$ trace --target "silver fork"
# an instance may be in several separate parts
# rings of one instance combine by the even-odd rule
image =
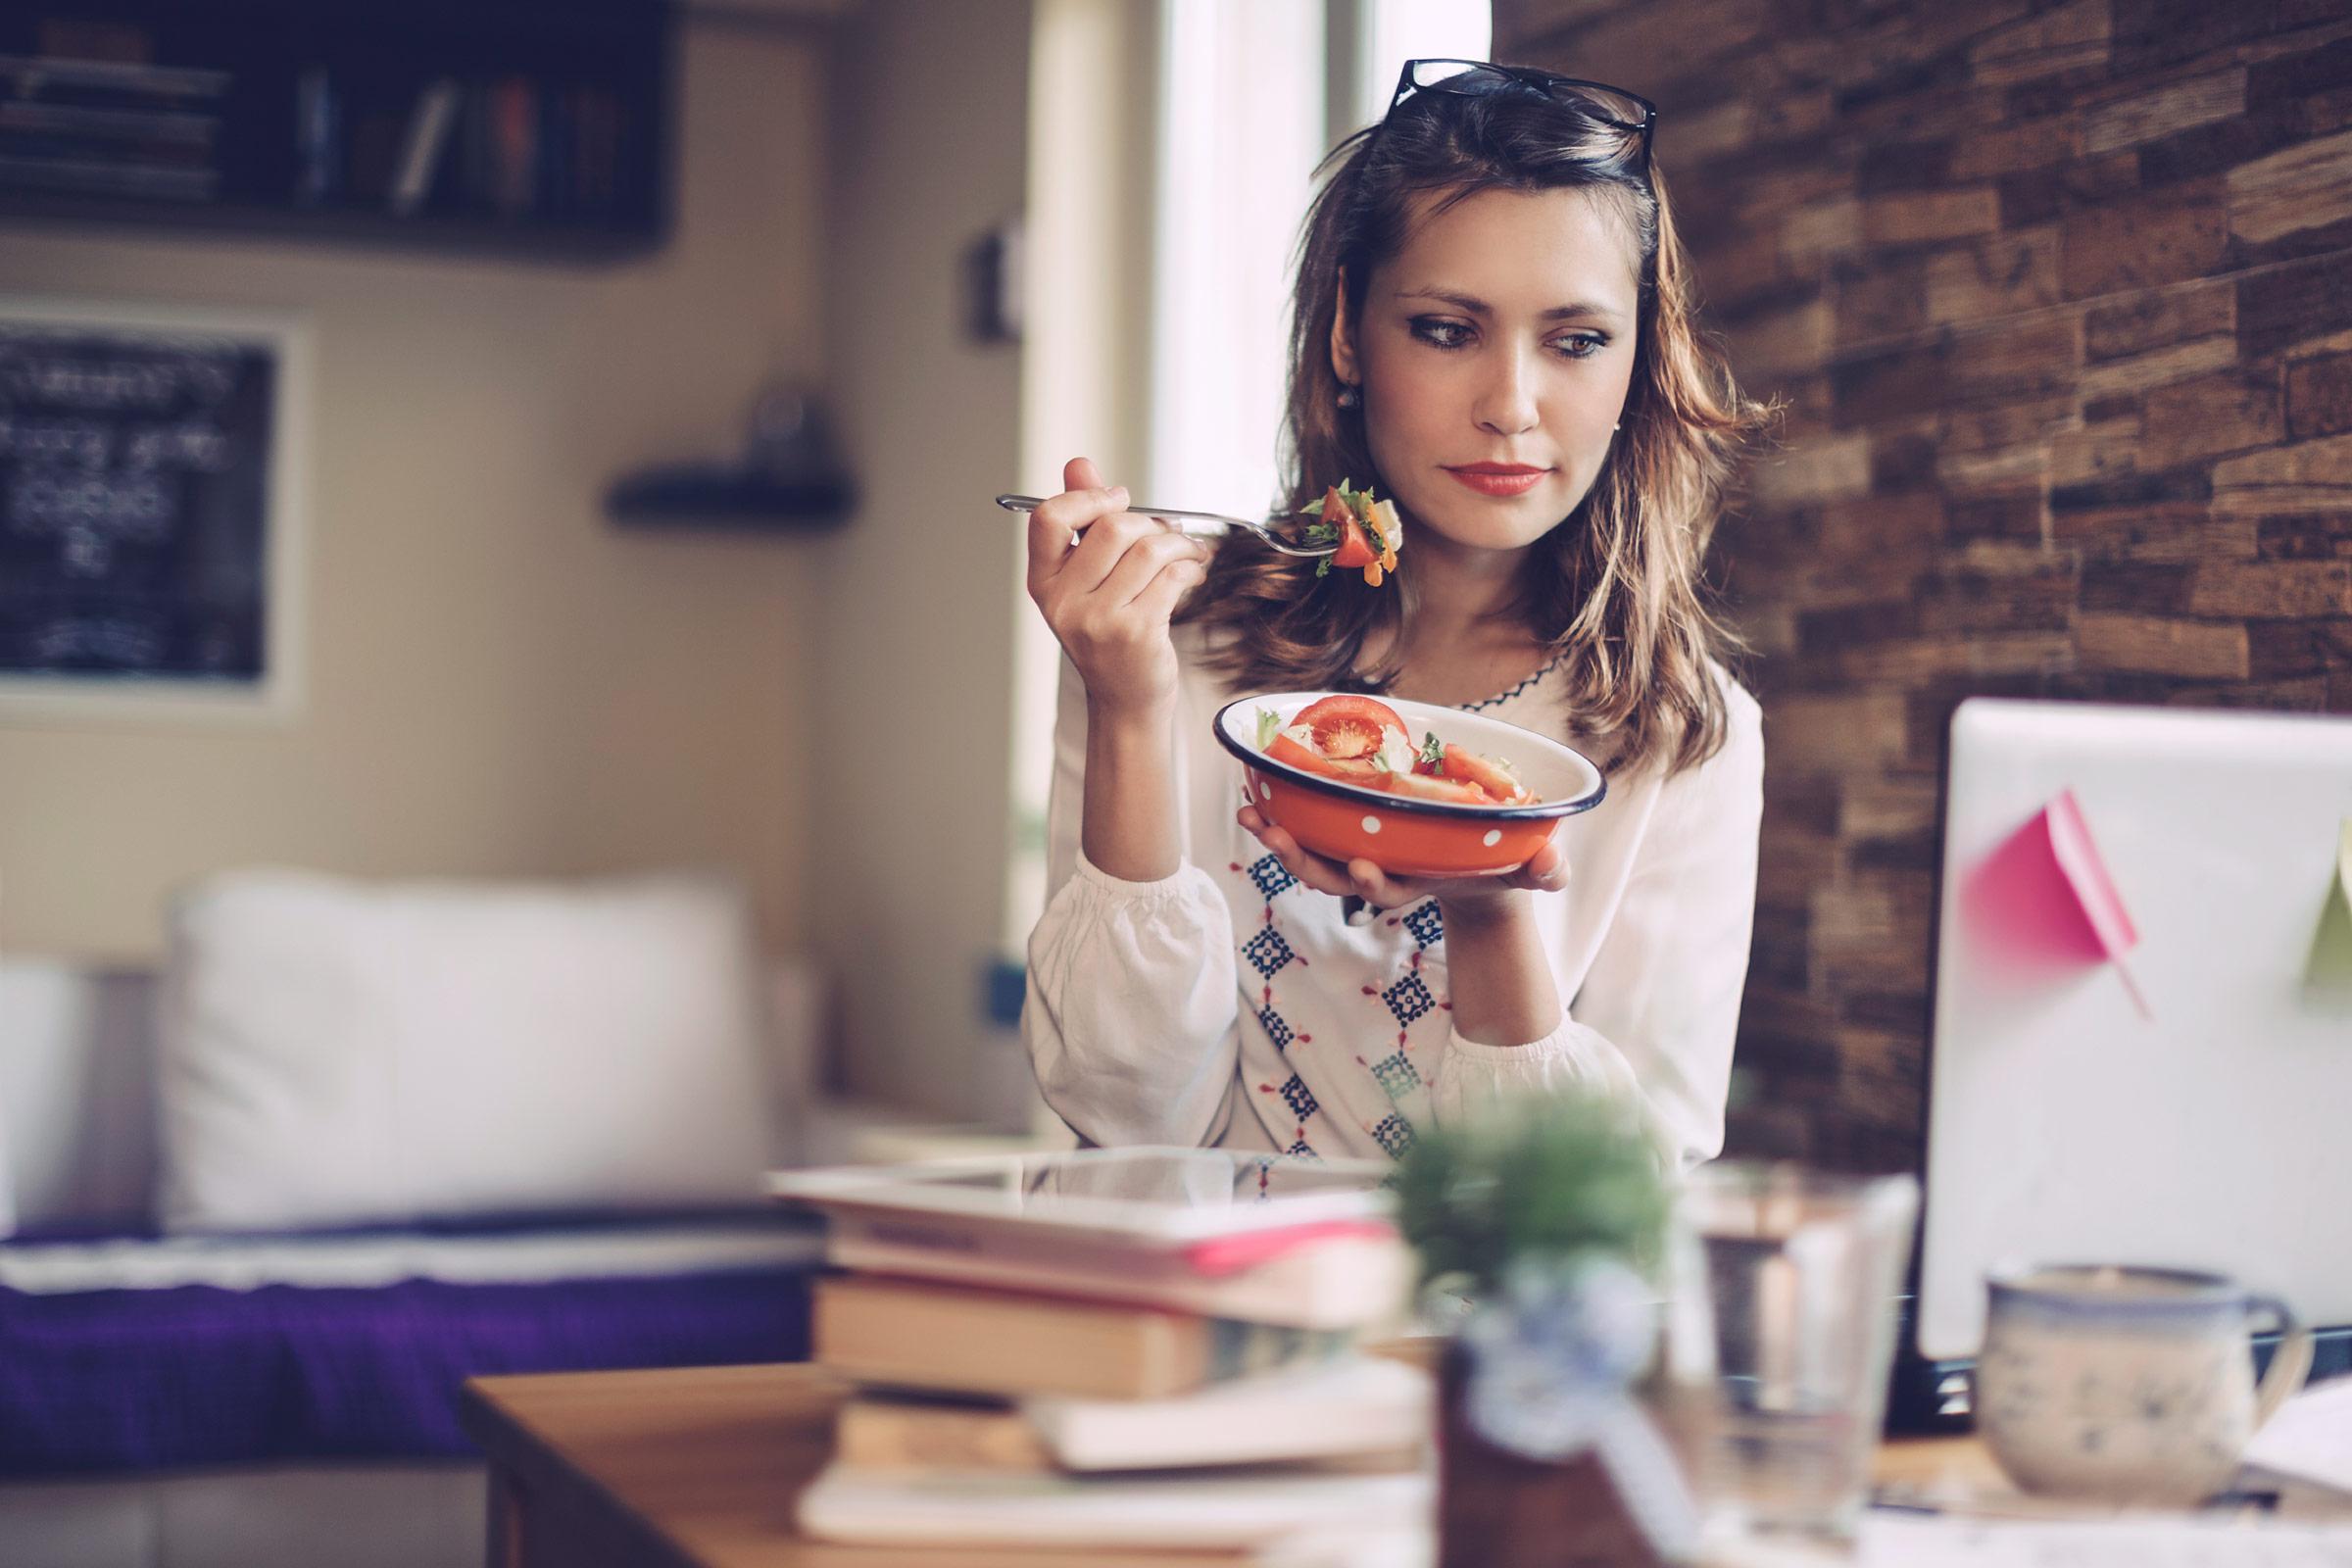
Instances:
[[[1217,514],[1157,508],[1130,503],[1127,512],[1159,519],[1187,537],[1214,538],[1233,528],[1253,534],[1270,547],[1287,555],[1311,559],[1331,556],[1339,547],[1339,541],[1313,546],[1296,544],[1277,535],[1270,523]],[[997,495],[996,504],[1007,511],[1024,514],[1034,511],[1045,498],[1013,494]]]

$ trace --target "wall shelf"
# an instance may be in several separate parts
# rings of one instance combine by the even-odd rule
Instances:
[[[845,523],[855,507],[855,489],[845,478],[783,484],[740,467],[694,466],[653,469],[618,480],[607,494],[606,512],[614,522],[637,529],[716,528],[747,531],[793,532],[828,530]]]
[[[666,238],[671,213],[676,18],[667,0],[32,0],[0,16],[0,224],[130,226],[576,261],[613,260],[654,250]]]

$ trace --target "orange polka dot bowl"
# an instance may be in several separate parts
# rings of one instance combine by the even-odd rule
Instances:
[[[1269,712],[1278,726],[1289,726],[1299,712],[1332,692],[1288,692],[1252,696],[1225,705],[1213,718],[1213,737],[1242,763],[1248,801],[1310,852],[1341,861],[1363,857],[1393,875],[1431,877],[1499,874],[1526,862],[1546,840],[1559,819],[1591,809],[1605,798],[1606,779],[1592,760],[1560,742],[1484,713],[1392,698],[1379,699],[1406,722],[1408,740],[1417,747],[1427,735],[1504,761],[1536,799],[1528,805],[1472,805],[1409,797],[1316,773],[1264,754],[1258,740]]]

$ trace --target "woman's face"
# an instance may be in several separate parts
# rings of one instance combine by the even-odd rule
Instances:
[[[1519,193],[1490,189],[1417,223],[1400,255],[1373,271],[1354,331],[1336,321],[1331,352],[1340,378],[1358,386],[1371,453],[1395,498],[1413,522],[1460,546],[1489,550],[1521,550],[1564,519],[1582,502],[1599,472],[1621,416],[1636,356],[1639,288],[1634,239],[1612,210],[1581,190]]]

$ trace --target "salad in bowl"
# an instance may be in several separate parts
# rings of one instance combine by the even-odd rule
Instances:
[[[1221,708],[1213,722],[1214,738],[1243,764],[1250,803],[1310,852],[1338,860],[1365,858],[1395,876],[1457,876],[1505,872],[1527,861],[1548,837],[1556,820],[1599,805],[1607,788],[1599,768],[1575,749],[1503,720],[1459,709],[1349,693],[1293,692],[1244,698]]]

